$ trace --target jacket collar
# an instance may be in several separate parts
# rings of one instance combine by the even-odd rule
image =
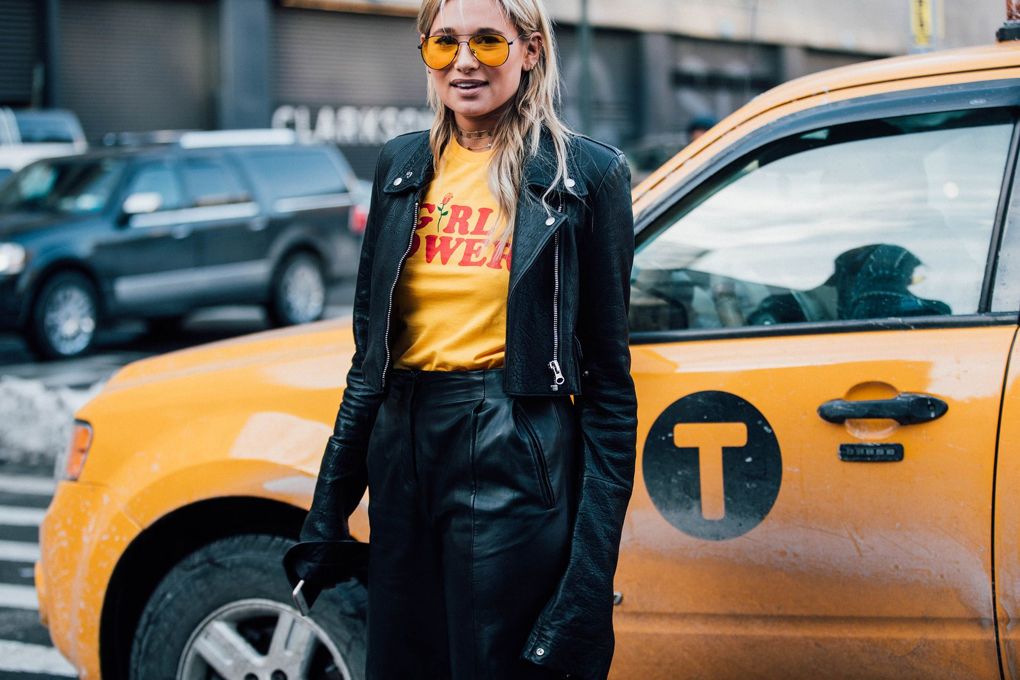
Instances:
[[[432,175],[433,156],[429,142],[429,133],[426,129],[415,134],[415,138],[403,149],[405,161],[394,163],[386,179],[383,192],[388,194],[399,193],[419,188],[430,180]],[[550,131],[543,125],[541,132],[538,153],[526,159],[523,171],[523,185],[529,187],[540,196],[552,185],[556,173],[555,150]],[[568,182],[570,193],[580,197],[586,195],[586,184],[572,167],[571,160],[568,156]]]

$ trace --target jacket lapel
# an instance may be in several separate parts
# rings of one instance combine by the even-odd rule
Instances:
[[[538,153],[525,161],[521,188],[517,204],[517,213],[511,245],[511,261],[509,287],[510,294],[565,219],[565,214],[561,209],[561,192],[555,191],[548,196],[549,210],[542,204],[542,196],[552,184],[556,173],[555,149],[548,128],[542,127]]]

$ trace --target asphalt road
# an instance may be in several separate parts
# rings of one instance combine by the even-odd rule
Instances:
[[[51,499],[55,484],[52,479],[36,475],[12,474],[0,472],[0,678],[12,680],[34,680],[78,677],[73,667],[52,645],[48,630],[40,623],[33,574],[33,565],[39,555],[38,528],[43,514]]]

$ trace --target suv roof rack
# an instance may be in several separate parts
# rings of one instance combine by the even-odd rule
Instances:
[[[178,141],[179,145],[184,148],[195,148],[225,146],[263,145],[289,145],[298,143],[298,136],[295,130],[282,128],[268,128],[266,129],[246,129],[188,132],[181,135]]]
[[[299,138],[295,130],[268,128],[266,129],[240,129],[220,130],[172,129],[141,131],[127,131],[106,133],[102,139],[102,145],[130,147],[152,145],[175,145],[185,148],[198,148],[228,146],[269,145],[289,145],[298,143]]]

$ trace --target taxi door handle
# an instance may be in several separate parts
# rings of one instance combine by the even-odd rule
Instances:
[[[932,395],[917,393],[902,393],[891,399],[885,400],[869,400],[851,401],[839,399],[829,401],[819,406],[818,413],[821,418],[832,423],[843,423],[849,419],[891,419],[902,425],[918,424],[938,419],[948,411],[947,403]]]

